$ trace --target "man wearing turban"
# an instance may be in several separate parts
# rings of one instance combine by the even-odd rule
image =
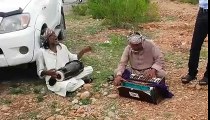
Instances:
[[[56,80],[60,78],[60,77],[57,72],[58,69],[65,67],[66,64],[70,62],[75,60],[79,60],[83,55],[85,53],[91,51],[91,47],[87,47],[83,49],[77,54],[72,54],[67,48],[64,44],[58,42],[58,38],[53,30],[47,28],[43,36],[43,46],[40,50],[37,56],[36,62],[37,64],[37,72],[40,78],[45,78],[45,79],[48,89],[54,92],[59,95],[64,96],[66,96],[66,93],[75,91],[76,89],[80,87],[86,82],[83,78],[87,77],[88,76],[93,72],[93,68],[90,66],[84,67],[84,69],[81,73],[74,77],[67,80],[61,81]]]
[[[129,43],[124,50],[123,55],[122,53],[121,59],[115,74],[114,83],[116,85],[120,85],[121,81],[124,80],[123,75],[126,69],[127,70],[133,74],[142,75],[148,80],[157,77],[164,78],[166,75],[166,73],[164,69],[164,57],[161,51],[152,41],[145,39],[145,37],[140,34],[141,33],[136,32],[129,35],[128,40]]]

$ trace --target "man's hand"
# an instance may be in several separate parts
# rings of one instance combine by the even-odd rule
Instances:
[[[56,78],[59,78],[59,75],[57,74],[55,69],[53,69],[46,71],[42,71],[41,76],[44,76],[47,75],[52,77],[49,79],[49,85],[52,86],[56,84]]]
[[[124,79],[119,75],[117,75],[114,80],[114,82],[113,82],[115,86],[119,86]]]
[[[144,75],[147,81],[148,80],[156,77],[157,70],[152,68],[151,69],[145,70]]]
[[[85,53],[92,51],[92,48],[89,46],[84,48],[81,50]]]
[[[58,76],[58,74],[57,74],[55,69],[51,69],[51,70],[46,71],[46,75],[50,76],[54,79],[56,79]]]
[[[78,58],[79,60],[84,54],[85,53],[92,51],[92,48],[89,46],[84,48],[77,54]]]

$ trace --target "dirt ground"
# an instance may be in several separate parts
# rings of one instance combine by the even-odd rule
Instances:
[[[0,96],[1,100],[9,99],[13,102],[10,105],[0,104],[0,120],[32,119],[63,120],[69,119],[70,120],[208,120],[208,87],[201,87],[193,83],[187,85],[183,85],[179,78],[187,73],[187,63],[181,64],[185,67],[176,67],[176,63],[174,66],[173,58],[175,62],[177,58],[170,57],[171,61],[167,63],[166,67],[168,74],[166,82],[170,90],[175,96],[171,99],[166,99],[159,104],[155,105],[148,103],[124,98],[109,96],[105,96],[98,94],[93,95],[95,102],[90,105],[78,106],[72,105],[72,98],[65,98],[52,94],[48,94],[44,96],[45,101],[38,104],[36,100],[37,96],[33,94],[23,95],[9,95],[7,89],[9,88],[1,88]],[[198,9],[198,5],[193,5],[169,1],[170,0],[155,0],[160,8],[161,20],[160,22],[149,23],[139,26],[141,28],[146,32],[152,33],[154,36],[153,38],[156,44],[158,44],[165,53],[174,53],[181,61],[187,62],[187,58],[182,58],[183,54],[188,55],[190,47],[194,25]],[[110,30],[108,31],[103,31],[96,35],[86,37],[90,40],[94,38],[101,41],[106,41],[107,35],[111,33],[127,34],[129,32],[125,30]],[[201,79],[205,70],[206,62],[203,58],[200,62],[198,79]],[[115,88],[112,88],[111,96],[112,95],[116,94]],[[207,48],[208,46],[208,40],[207,39],[203,45]],[[103,86],[107,88],[107,85]]]

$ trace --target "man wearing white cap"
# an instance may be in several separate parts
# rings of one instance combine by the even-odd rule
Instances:
[[[116,71],[114,82],[115,85],[120,85],[120,84],[123,79],[123,77],[122,76],[125,70],[129,70],[131,73],[138,74],[143,74],[146,79],[149,79],[157,77],[164,78],[166,75],[164,68],[164,58],[162,53],[160,50],[153,42],[146,39],[140,34],[138,32],[134,32],[136,33],[131,34],[128,38],[129,45],[127,46],[126,47],[122,55],[120,62]],[[128,66],[129,64],[129,68]]]
[[[85,82],[83,78],[88,76],[93,72],[93,68],[90,66],[86,67],[85,66],[83,71],[79,74],[67,80],[60,81],[56,80],[62,77],[58,75],[57,70],[64,67],[65,65],[71,61],[77,60],[81,58],[82,57],[84,53],[91,51],[91,47],[87,47],[83,49],[77,54],[72,54],[67,48],[64,44],[59,43],[56,35],[54,31],[50,29],[47,28],[43,36],[44,41],[43,42],[43,48],[41,48],[36,60],[37,64],[37,72],[40,78],[45,78],[48,89],[54,92],[59,95],[64,96],[66,96],[66,93],[75,91],[78,88],[82,86]]]

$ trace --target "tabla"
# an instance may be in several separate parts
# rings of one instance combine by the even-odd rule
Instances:
[[[57,70],[56,72],[58,75],[59,77],[55,80],[59,81],[62,81],[67,80],[73,77],[74,77],[79,74],[84,70],[84,66],[82,62],[78,60],[75,60],[68,62],[64,67]]]

